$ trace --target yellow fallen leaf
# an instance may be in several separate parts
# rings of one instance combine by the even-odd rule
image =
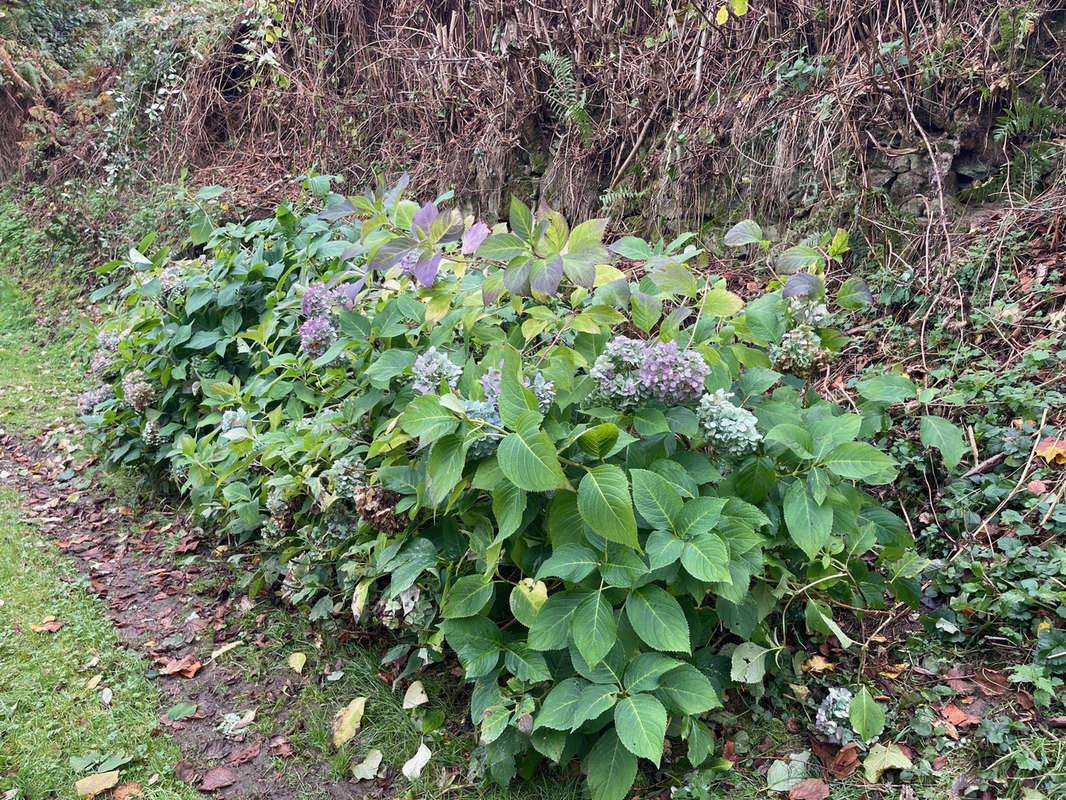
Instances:
[[[411,709],[428,702],[428,696],[421,681],[414,681],[407,690],[404,696],[402,704],[403,709]]]
[[[898,678],[907,668],[905,664],[898,664],[894,665],[888,665],[879,674],[882,676],[894,679]]]
[[[828,661],[820,655],[815,655],[806,660],[802,666],[802,671],[807,672],[820,673],[834,670],[836,665]]]
[[[359,622],[365,607],[372,581],[365,579],[358,583],[354,591],[350,607],[352,615],[354,621]]]
[[[798,699],[805,700],[811,693],[809,688],[805,686],[789,683],[788,685]]]
[[[332,725],[334,747],[340,748],[343,744],[351,739],[359,729],[365,708],[367,697],[357,697],[335,714]]]
[[[210,660],[212,661],[223,654],[237,647],[241,643],[236,641],[224,645],[211,652]]]
[[[729,17],[728,9],[723,5],[717,12],[715,17],[715,21],[717,25],[721,25],[728,21]]]
[[[301,652],[295,652],[290,654],[287,660],[288,666],[296,672],[301,674],[306,661],[306,655]]]
[[[75,788],[76,792],[79,797],[91,797],[112,788],[116,786],[118,782],[119,773],[118,769],[110,772],[96,774],[88,776],[79,780],[75,784]]]
[[[100,683],[102,679],[102,674],[96,674],[86,682],[85,688],[88,690],[92,690],[96,688]]]
[[[1046,437],[1040,441],[1035,449],[1035,454],[1043,459],[1049,464],[1066,465],[1066,439],[1062,438]]]

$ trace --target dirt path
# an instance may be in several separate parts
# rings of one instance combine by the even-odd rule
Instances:
[[[25,499],[25,515],[74,560],[78,570],[88,578],[92,591],[107,602],[108,613],[127,649],[144,655],[153,665],[147,676],[155,679],[160,696],[159,723],[152,735],[172,736],[183,756],[174,767],[177,777],[218,798],[297,798],[284,766],[294,753],[287,737],[299,723],[273,711],[278,729],[267,733],[254,720],[255,708],[299,693],[301,677],[295,673],[270,675],[254,683],[223,655],[237,646],[262,646],[262,636],[241,627],[238,620],[252,608],[248,600],[230,594],[231,574],[206,566],[175,564],[201,547],[194,533],[186,532],[182,516],[161,526],[118,503],[111,491],[94,484],[79,492],[61,483],[70,470],[69,457],[7,433],[0,437],[0,483],[18,490]],[[319,775],[307,775],[307,765],[300,765],[301,779],[322,788],[322,797],[348,798],[361,796],[357,785],[332,781],[325,765],[310,768]],[[196,705],[195,713],[181,720],[168,719],[167,711],[180,704]]]

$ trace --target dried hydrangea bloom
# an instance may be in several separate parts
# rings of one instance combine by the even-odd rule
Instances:
[[[850,720],[850,703],[853,698],[853,694],[848,688],[832,688],[820,704],[816,715],[815,730],[826,740],[842,745],[852,741],[856,738],[852,730]]]
[[[97,406],[115,397],[114,389],[109,385],[104,385],[85,392],[79,395],[77,402],[78,413],[83,416],[93,413]]]
[[[239,428],[248,428],[251,418],[251,413],[241,410],[231,410],[224,411],[221,422],[220,427],[222,433]]]
[[[162,270],[158,277],[160,288],[160,295],[163,300],[178,303],[183,299],[185,290],[184,280],[181,267],[175,265],[171,265]]]
[[[140,370],[134,370],[124,376],[121,383],[124,401],[135,410],[144,412],[156,395],[156,388],[147,381],[145,373]]]
[[[421,394],[437,394],[443,381],[452,389],[455,389],[462,374],[462,369],[448,358],[447,354],[432,346],[417,358],[412,368],[414,376],[413,388]]]
[[[749,411],[733,404],[729,399],[731,395],[721,389],[703,396],[696,412],[704,438],[719,456],[735,458],[740,458],[754,451],[762,438],[756,427],[756,417]]]
[[[299,350],[309,358],[313,359],[317,358],[327,351],[337,339],[337,333],[329,319],[324,316],[317,316],[309,319],[302,324],[299,329],[300,341]]]

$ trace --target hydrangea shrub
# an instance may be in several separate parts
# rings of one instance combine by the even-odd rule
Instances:
[[[315,618],[331,615],[338,600],[363,624],[394,629],[402,637],[388,655],[404,677],[454,655],[472,686],[470,714],[480,736],[479,764],[501,783],[541,761],[582,764],[593,800],[621,800],[634,782],[640,760],[660,764],[669,734],[672,758],[694,768],[710,759],[714,742],[701,716],[722,704],[724,693],[761,683],[766,670],[790,672],[790,651],[803,630],[845,637],[831,608],[879,606],[888,590],[911,601],[915,594],[908,528],[863,488],[893,480],[894,461],[864,438],[878,423],[817,396],[800,373],[774,369],[775,352],[798,325],[809,326],[827,353],[840,348],[844,336],[828,326],[823,270],[807,264],[799,294],[793,278],[772,282],[766,295],[747,305],[706,269],[705,257],[694,246],[647,249],[635,273],[612,266],[613,253],[644,253],[632,237],[604,246],[604,219],[574,225],[551,211],[539,219],[515,200],[507,221],[490,228],[457,212],[404,199],[405,183],[354,198],[324,192],[329,179],[308,183],[324,197],[321,210],[300,214],[285,205],[270,219],[221,226],[207,237],[203,260],[171,261],[164,252],[107,265],[115,311],[100,340],[117,375],[79,405],[103,458],[171,476],[207,526],[259,550],[252,593],[272,587]],[[803,312],[793,297],[823,307]]]

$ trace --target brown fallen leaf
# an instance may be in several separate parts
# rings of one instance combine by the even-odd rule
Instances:
[[[802,671],[818,674],[829,671],[833,671],[836,665],[820,655],[813,655],[802,664]]]
[[[115,770],[109,772],[94,774],[78,780],[75,784],[75,789],[78,797],[92,797],[117,785],[118,781],[119,771]]]
[[[967,696],[974,693],[975,688],[968,678],[968,673],[962,669],[959,665],[955,665],[945,673],[946,681],[949,687],[960,695]]]
[[[237,749],[231,754],[227,760],[228,766],[237,766],[254,760],[259,754],[261,750],[261,745],[257,743]]]
[[[188,761],[183,759],[177,762],[174,767],[174,772],[178,781],[185,783],[192,783],[196,777],[196,771],[194,766]]]
[[[41,624],[30,624],[30,629],[36,632],[43,632],[54,633],[61,629],[64,625],[64,623],[52,617],[47,617]]]
[[[199,785],[200,790],[206,792],[216,791],[221,788],[232,785],[235,781],[236,777],[232,771],[225,767],[217,767],[209,770],[205,773]]]
[[[857,745],[853,742],[846,745],[836,754],[827,768],[828,773],[833,777],[839,779],[845,779],[855,772],[859,764],[859,757]]]
[[[170,676],[180,674],[187,678],[192,678],[200,670],[202,666],[200,662],[195,660],[192,655],[187,655],[179,659],[170,659],[166,658],[158,659],[157,663],[161,663],[160,674],[166,676]]]
[[[133,782],[127,782],[116,787],[112,796],[113,800],[128,800],[135,797],[143,797],[143,792],[139,783]]]
[[[934,771],[942,771],[947,764],[948,759],[944,756],[937,756],[932,760],[931,764]]]
[[[988,697],[1004,695],[1009,688],[1009,680],[1005,672],[983,668],[979,668],[976,672],[973,679],[982,692]]]
[[[941,706],[941,716],[946,720],[959,729],[964,729],[978,725],[980,723],[980,719],[964,711],[953,704],[949,703]]]
[[[283,758],[288,758],[293,756],[292,748],[286,737],[282,736],[278,736],[271,739],[268,746],[271,754]]]
[[[789,800],[826,800],[830,794],[829,786],[823,780],[815,778],[807,778],[792,786],[789,792]]]
[[[725,760],[735,764],[736,763],[735,744],[731,739],[725,742],[723,748],[723,752],[722,756]]]

